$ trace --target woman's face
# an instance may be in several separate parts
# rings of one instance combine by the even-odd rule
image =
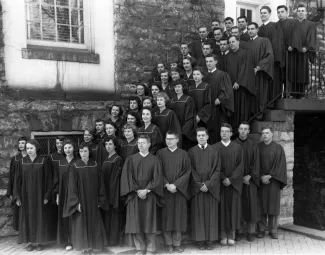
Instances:
[[[91,133],[87,130],[85,130],[84,133],[84,140],[85,142],[89,142],[93,140],[93,137]]]
[[[142,119],[144,123],[148,123],[151,122],[152,116],[151,117],[151,113],[148,109],[144,109],[142,112]]]
[[[124,135],[126,139],[133,139],[134,138],[134,134],[132,129],[124,129]]]
[[[141,96],[145,95],[145,89],[142,85],[138,85],[136,91],[137,91],[137,95]]]
[[[79,153],[82,160],[89,160],[89,151],[88,147],[83,147],[85,148],[79,149]]]
[[[157,101],[156,99],[157,103],[157,106],[160,107],[165,107],[166,106],[166,102],[164,97],[157,97]]]
[[[129,114],[127,116],[127,124],[137,125],[136,124],[136,118],[133,116]]]
[[[74,151],[74,149],[72,145],[73,144],[65,144],[63,150],[64,148],[64,154],[65,152],[66,156],[72,156]]]
[[[110,153],[115,152],[116,148],[116,147],[111,139],[110,141],[106,142],[105,143],[105,147],[108,153]]]
[[[153,104],[152,106],[152,101],[149,99],[145,99],[143,102],[143,107],[148,107],[152,108]]]
[[[106,124],[105,127],[105,128],[107,135],[115,136],[115,134],[116,130],[114,126],[110,124]]]
[[[178,71],[171,71],[171,76],[173,81],[175,81],[179,79],[180,79],[180,75]]]
[[[182,94],[183,92],[183,86],[179,84],[175,85],[174,89],[176,94]]]
[[[63,145],[63,141],[61,141],[58,139],[56,139],[56,147],[59,152],[63,151],[62,150]]]
[[[158,87],[154,85],[152,85],[151,90],[153,96],[156,96],[160,91]]]
[[[26,150],[25,145],[26,147],[26,141],[24,140],[22,140],[18,142],[18,149],[21,151],[25,151]]]
[[[130,100],[130,105],[129,105],[131,110],[137,110],[138,108],[138,104],[136,100]]]
[[[193,78],[195,81],[196,82],[201,82],[203,78],[203,76],[201,72],[197,70],[196,69],[193,73]]]
[[[28,143],[26,144],[26,148],[27,154],[31,157],[35,157],[37,156],[36,147],[35,145]]]
[[[113,106],[111,111],[111,115],[114,117],[118,117],[120,113],[120,111],[119,107],[115,106]]]

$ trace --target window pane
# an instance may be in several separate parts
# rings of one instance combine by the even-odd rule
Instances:
[[[75,43],[80,43],[79,40],[79,34],[80,28],[76,27],[72,27],[72,42]]]
[[[79,19],[78,15],[79,11],[75,9],[72,9],[71,12],[71,25],[77,25],[78,27],[79,23]]]
[[[62,6],[69,6],[69,0],[56,0],[56,4]]]
[[[57,23],[60,24],[64,24],[69,25],[69,9],[67,8],[63,8],[57,7]]]
[[[29,32],[27,34],[29,35],[28,39],[41,39],[40,27],[40,23],[33,23],[29,22],[28,24],[27,22],[27,28]]]
[[[38,5],[32,4],[34,5],[29,5],[29,20],[32,21],[40,21],[40,14],[39,5],[37,4]]]
[[[248,8],[247,12],[247,16],[248,22],[251,22],[252,20],[252,10],[249,10]]]
[[[242,8],[240,8],[240,16],[246,16],[245,10],[246,12],[246,10]]]
[[[47,7],[42,6],[42,22],[49,23],[55,23],[55,10],[53,6],[45,6]]]
[[[70,28],[69,26],[59,25],[57,26],[58,32],[58,41],[69,42],[70,42]]]
[[[55,23],[49,24],[44,24],[44,22],[42,28],[43,34],[43,38],[44,40],[48,40],[55,41],[56,40],[55,27]]]
[[[78,8],[78,2],[80,1],[76,0],[70,0],[70,7],[74,8]]]

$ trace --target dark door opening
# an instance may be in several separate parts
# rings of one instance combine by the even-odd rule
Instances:
[[[294,224],[316,229],[325,230],[325,114],[317,113],[318,114],[304,113],[295,113],[295,120],[294,146],[295,154],[295,162],[293,172],[294,204],[294,211],[293,216],[294,220]]]

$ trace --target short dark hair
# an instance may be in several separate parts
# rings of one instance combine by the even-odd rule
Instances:
[[[105,137],[103,144],[104,148],[106,144],[106,142],[112,141],[116,148],[115,150],[118,152],[119,152],[120,146],[120,145],[117,138],[114,136],[107,136],[109,137]]]
[[[250,125],[249,122],[245,121],[241,121],[239,125],[238,126],[239,129],[240,125],[248,125],[250,129]]]
[[[173,135],[177,138],[179,139],[180,135],[179,133],[173,131],[169,131],[166,133],[166,137],[165,137],[166,139],[167,135]]]
[[[112,111],[113,106],[114,107],[118,107],[119,109],[119,115],[117,116],[121,117],[123,114],[123,110],[121,106],[116,104],[113,104],[109,109],[110,115]]]
[[[136,120],[136,125],[138,126],[139,125],[141,120],[140,120],[139,116],[136,112],[130,111],[128,113],[127,111],[126,117],[126,121],[127,119],[128,114],[129,115],[133,116]]]
[[[151,118],[153,114],[153,109],[148,107],[144,107],[141,111],[141,116],[142,114],[142,113],[144,110],[148,110],[151,114]]]
[[[143,104],[145,100],[150,100],[151,103],[154,107],[155,103],[152,97],[150,96],[144,96],[142,99],[142,110],[146,108],[149,108],[147,107],[143,107]]]
[[[56,140],[58,140],[62,142],[63,142],[67,139],[66,138],[65,136],[57,136],[55,139],[54,149],[57,150],[56,144]]]
[[[185,45],[187,45],[189,48],[189,43],[185,42],[181,42],[180,45],[180,46]]]
[[[189,60],[191,64],[192,68],[194,66],[195,62],[195,60],[191,57],[184,57],[182,61],[182,65],[183,65],[183,61],[185,60]]]
[[[297,7],[297,9],[300,8],[305,8],[307,11],[307,6],[303,3],[299,3]]]
[[[271,126],[264,126],[261,128],[261,132],[262,132],[266,129],[269,129],[273,134],[273,127]]]
[[[229,35],[228,42],[229,44],[229,40],[233,37],[238,41],[240,41],[240,40],[239,36],[231,35],[230,37]]]
[[[220,40],[221,41],[228,41],[229,38],[227,36],[223,36]]]
[[[78,146],[78,150],[83,149],[86,147],[87,149],[88,147],[89,153],[89,158],[93,159],[92,158],[93,154],[92,155],[92,151],[90,146],[91,145],[85,142],[83,142]],[[96,160],[95,158],[94,160]]]
[[[266,9],[270,14],[272,12],[270,7],[268,6],[262,6],[260,9],[260,11],[264,9]]]
[[[202,49],[203,47],[203,46],[208,45],[209,45],[212,50],[213,48],[213,46],[211,42],[204,42],[202,45]]]
[[[151,86],[150,88],[151,90],[152,86],[154,86],[158,87],[161,92],[162,89],[161,82],[159,81],[154,82]]]
[[[187,88],[188,90],[187,85],[187,84],[185,80],[181,79],[178,79],[172,83],[172,87],[175,88],[176,85],[182,85],[184,95],[185,94],[187,94]]]
[[[64,146],[68,144],[71,144],[73,148],[73,152],[74,156],[76,152],[76,147],[75,143],[71,140],[69,139],[65,139],[62,147],[63,147],[62,151],[62,155],[65,156],[67,155],[64,153]]]
[[[229,20],[233,23],[234,23],[234,19],[230,17],[226,17],[224,20],[224,22],[225,22]]]
[[[138,110],[141,110],[142,106],[140,98],[137,96],[133,97],[132,96],[129,100],[128,105],[128,110],[130,110],[130,102],[132,101],[136,101],[138,105]]]
[[[124,135],[124,130],[129,129],[131,129],[133,131],[134,137],[137,137],[138,135],[136,126],[135,126],[131,124],[125,124],[122,129],[123,133],[123,137]]]
[[[217,30],[220,30],[222,34],[222,31],[223,33],[222,28],[218,27],[217,27],[213,29],[213,32]]]
[[[226,123],[222,123],[220,129],[220,131],[222,127],[225,127],[230,129],[230,132],[232,132],[232,126],[230,124]]]
[[[208,135],[209,135],[208,132],[208,130],[204,127],[200,127],[196,129],[196,134],[199,132],[203,131]]]
[[[41,147],[39,143],[36,139],[29,139],[26,143],[25,148],[25,150],[28,143],[34,145],[36,149],[36,154],[39,154],[41,149]]]
[[[193,73],[195,71],[199,71],[203,77],[204,75],[205,77],[205,72],[203,68],[199,66],[197,66],[193,69]],[[207,56],[211,55],[212,57],[212,54],[210,54]]]
[[[25,146],[26,144],[29,139],[30,138],[25,137],[27,136],[22,136],[18,139],[17,143],[18,141],[18,145],[19,144],[20,141],[25,141]],[[18,147],[18,150],[20,153],[21,149],[20,151],[19,146]]]
[[[104,125],[105,123],[105,121],[103,119],[99,118],[95,120],[95,123],[102,122]]]
[[[250,25],[254,25],[256,29],[257,28],[258,30],[259,27],[257,23],[255,22],[249,22],[247,26],[248,28]]]
[[[279,5],[277,8],[278,11],[279,9],[283,8],[287,11],[288,11],[288,7],[284,5]]]
[[[218,57],[214,54],[207,54],[209,55],[205,56],[205,58],[212,57],[213,57],[215,61],[218,61]]]
[[[211,25],[213,22],[218,22],[220,24],[219,20],[215,19],[211,21]]]
[[[146,139],[148,143],[152,143],[151,142],[150,136],[146,135],[140,135],[138,139]]]
[[[198,30],[202,28],[208,29],[208,27],[204,25],[201,26],[200,27],[199,25]]]
[[[84,133],[83,131],[83,136],[86,130],[87,131],[93,136],[93,139],[95,139],[96,133],[95,129],[91,129],[85,128]]]
[[[247,22],[247,17],[243,15],[244,16],[239,16],[237,19],[238,22],[239,20],[240,19],[245,19],[245,22]]]

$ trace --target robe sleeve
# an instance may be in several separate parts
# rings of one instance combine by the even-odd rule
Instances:
[[[63,217],[68,217],[74,214],[77,210],[78,205],[80,202],[78,187],[78,180],[75,167],[74,165],[70,168],[69,177],[69,184],[67,189],[67,193],[63,209]]]
[[[243,154],[243,150],[241,146],[237,144],[235,144],[239,146],[239,150],[237,151],[236,164],[237,166],[229,178],[231,185],[236,189],[239,194],[241,194],[242,190],[243,180],[244,167]]]
[[[7,187],[7,191],[6,194],[8,197],[13,195],[13,189],[14,183],[15,171],[16,163],[17,163],[15,159],[15,156],[14,156],[11,158],[9,170],[9,175]]]
[[[233,89],[230,77],[227,73],[224,73],[221,77],[220,81],[220,85],[221,89],[220,94],[218,98],[221,104],[221,106],[224,110],[226,109],[230,111],[230,112],[234,112],[234,104]],[[213,104],[215,103],[213,102],[212,102]]]
[[[58,194],[59,190],[59,167],[60,163],[59,163],[56,165],[58,166],[53,169],[53,197],[56,198],[54,197]]]
[[[253,158],[250,165],[250,170],[249,172],[252,180],[259,188],[260,184],[260,166],[259,159],[260,159],[258,146],[254,146],[253,149]]]
[[[44,173],[44,180],[45,184],[44,189],[44,199],[48,199],[47,200],[52,202],[55,201],[53,197],[53,174],[54,168],[55,168],[59,165],[57,164],[52,164],[52,161],[49,162],[48,158],[46,159],[44,159],[43,169]],[[54,165],[56,166],[53,166]]]
[[[190,182],[191,180],[190,189],[190,193],[191,197],[195,195],[200,192],[201,192],[200,189],[203,185],[203,183],[200,178],[197,172],[196,173],[195,155],[194,147],[188,151],[191,163],[191,177]]]
[[[19,199],[20,200],[21,200],[21,196],[22,180],[22,160],[20,160],[16,165],[15,170],[13,190],[13,202],[14,202]]]
[[[132,157],[128,157],[126,160],[122,170],[121,177],[120,196],[127,198],[124,200],[126,204],[127,204],[132,197],[137,195],[136,191],[140,188],[139,187],[137,183],[135,181],[133,177],[133,173],[134,169],[132,159]]]
[[[243,49],[243,53],[241,58],[238,64],[239,66],[238,75],[236,81],[239,85],[246,88],[252,95],[256,95],[255,80],[254,68],[251,62],[249,59],[247,50]]]
[[[211,171],[209,176],[209,180],[208,180],[204,183],[207,187],[209,192],[211,193],[213,197],[219,201],[220,199],[220,177],[221,161],[219,151],[216,151],[215,155],[213,158],[213,163]]]
[[[261,71],[263,71],[267,74],[273,79],[274,73],[274,63],[273,65],[274,60],[274,56],[272,46],[270,40],[267,38],[263,38],[262,46],[263,48],[261,52],[263,53],[260,57],[260,59],[258,63],[258,65],[261,69]]]
[[[163,137],[158,127],[156,126],[154,126],[152,136],[151,146],[150,147],[149,152],[154,155],[158,152],[157,151],[163,147]]]
[[[105,210],[109,210],[109,204],[108,197],[106,193],[104,182],[102,176],[101,177],[99,170],[98,173],[98,206]]]
[[[203,99],[202,97],[203,102],[203,106],[202,108],[197,114],[201,120],[205,123],[207,123],[210,118],[211,114],[211,99],[210,101],[211,96],[210,85],[206,84],[206,90],[205,88]]]
[[[281,145],[277,144],[276,143],[277,146],[274,160],[269,174],[270,174],[272,178],[280,182],[281,184],[281,189],[285,187],[287,184],[287,178],[286,159],[284,151]]]
[[[182,130],[182,134],[186,135],[187,138],[193,141],[197,140],[196,139],[195,131],[197,127],[196,122],[197,121],[193,118],[196,116],[195,108],[195,104],[194,100],[190,97],[188,97],[188,99],[185,105],[184,114],[184,119],[185,121],[182,127],[181,128]]]
[[[180,173],[178,178],[175,180],[173,184],[175,185],[178,191],[182,193],[184,197],[188,200],[189,198],[189,193],[188,189],[189,181],[191,173],[191,165],[190,160],[188,155],[185,155],[182,161],[182,169]]]
[[[163,181],[162,166],[161,161],[157,159],[155,163],[154,161],[154,171],[152,180],[149,182],[145,189],[147,189],[159,196],[161,197],[165,196],[163,194]]]

